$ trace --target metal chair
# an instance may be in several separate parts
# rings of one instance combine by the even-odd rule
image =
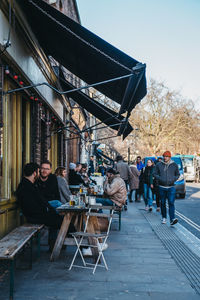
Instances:
[[[91,269],[93,270],[93,274],[95,273],[97,266],[101,267],[105,267],[107,271],[109,269],[108,268],[103,252],[106,242],[108,238],[112,220],[114,211],[114,208],[111,206],[102,206],[100,207],[95,205],[90,207],[88,212],[86,214],[87,218],[86,219],[84,230],[83,232],[76,232],[71,234],[74,238],[77,248],[69,268],[70,271],[73,267],[77,267]],[[88,224],[90,220],[91,217],[99,217],[108,219],[108,227],[106,232],[102,233],[91,232],[87,232]],[[88,246],[96,250],[98,254],[97,258],[95,263],[90,263],[86,262],[81,251],[82,246]],[[76,258],[78,253],[80,254],[83,264],[84,265],[78,265],[74,264]],[[100,208],[104,210],[109,210],[109,214],[99,213],[95,211],[96,212],[93,211],[99,208]],[[101,256],[103,261],[104,265],[99,264],[101,258]],[[88,238],[90,241],[90,243],[87,242]]]

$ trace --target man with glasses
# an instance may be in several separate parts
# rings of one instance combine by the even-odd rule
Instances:
[[[166,224],[166,199],[168,199],[169,210],[170,224],[171,225],[175,225],[178,221],[178,220],[175,216],[175,206],[174,206],[176,190],[174,186],[175,180],[176,182],[180,175],[179,171],[178,166],[175,162],[171,160],[171,155],[170,151],[165,151],[163,154],[163,161],[160,162],[156,164],[154,173],[154,177],[158,180],[159,187],[159,191],[161,204],[162,224]]]
[[[36,183],[41,194],[46,201],[54,207],[56,207],[62,204],[60,201],[60,196],[57,179],[56,175],[52,174],[52,165],[50,161],[46,160],[41,163],[40,172],[39,178],[38,179]]]

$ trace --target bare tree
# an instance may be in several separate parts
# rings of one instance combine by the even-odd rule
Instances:
[[[101,136],[105,137],[104,142],[109,144],[127,159],[128,153],[128,148],[130,148],[131,158],[133,158],[140,153],[141,156],[154,155],[161,155],[166,149],[170,150],[173,154],[179,153],[186,154],[200,153],[200,113],[195,109],[194,104],[191,100],[184,99],[178,92],[172,90],[172,91],[161,82],[158,82],[152,79],[149,84],[147,96],[139,103],[133,111],[129,120],[134,129],[134,130],[123,142],[120,138],[110,139],[106,141],[106,136],[110,135],[110,130],[101,132]],[[109,106],[109,100],[106,104]]]

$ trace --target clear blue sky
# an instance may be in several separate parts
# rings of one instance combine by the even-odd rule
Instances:
[[[77,0],[82,25],[139,61],[147,64],[147,79],[151,77],[155,79],[164,81],[167,86],[172,89],[179,90],[183,96],[194,100],[200,109],[200,0],[100,0]]]

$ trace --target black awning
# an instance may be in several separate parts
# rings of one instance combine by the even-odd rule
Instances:
[[[113,164],[114,162],[114,160],[106,155],[102,152],[97,149],[96,150],[96,155],[99,156],[100,156],[112,162]]]
[[[126,121],[123,116],[117,114],[117,113],[103,105],[98,102],[84,93],[80,91],[75,91],[71,93],[70,92],[70,97],[84,109],[86,110],[98,119],[103,123],[107,125],[111,128],[118,131],[119,135],[123,134],[123,139],[125,139],[130,133],[133,129],[129,122]],[[72,85],[72,84],[65,80],[64,80],[61,75],[60,79],[60,83],[64,91],[75,89],[76,87]],[[122,124],[126,123],[126,125],[123,131],[121,130]]]
[[[134,73],[131,81],[127,78],[111,82],[96,86],[95,88],[114,101],[123,105],[120,112],[131,111],[135,106],[146,94],[145,65],[140,64],[141,68],[140,72],[132,70],[138,67],[138,61],[132,58],[110,44],[68,17],[50,5],[41,0],[17,0],[25,14],[30,25],[45,53],[55,58],[58,62],[64,66],[71,72],[83,80],[88,84],[91,84]]]

